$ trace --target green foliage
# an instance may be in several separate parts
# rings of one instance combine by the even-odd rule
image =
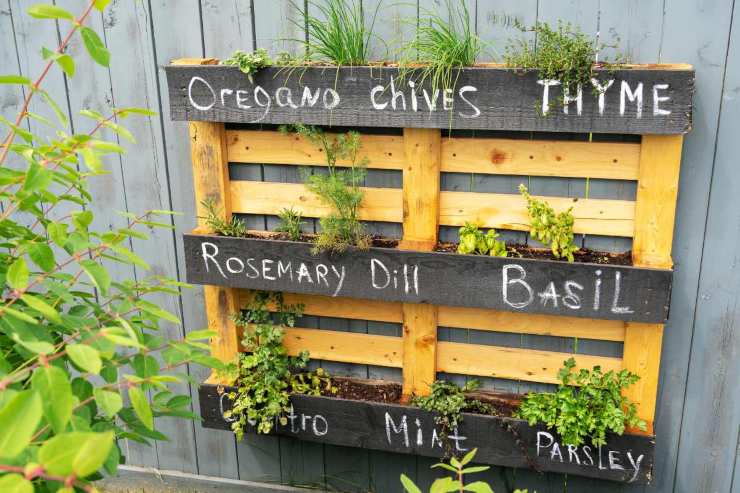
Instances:
[[[273,64],[273,63],[267,51],[263,48],[257,48],[253,53],[248,53],[241,50],[235,50],[233,54],[227,59],[222,62],[225,65],[237,66],[242,72],[246,74],[251,82],[253,82],[253,75],[259,70]]]
[[[200,203],[206,212],[205,220],[206,224],[210,230],[222,236],[237,237],[246,237],[248,233],[247,227],[243,221],[233,216],[228,220],[224,219],[222,210],[216,206],[215,202],[211,199],[205,199]]]
[[[361,249],[369,248],[371,239],[366,233],[362,224],[359,220],[359,211],[364,195],[359,185],[364,180],[367,163],[367,158],[359,158],[359,152],[361,145],[359,133],[353,131],[330,137],[317,127],[296,124],[279,128],[283,132],[295,132],[317,145],[325,151],[328,168],[328,174],[312,174],[304,172],[306,187],[318,196],[321,201],[332,209],[330,213],[320,219],[321,231],[317,236],[314,245],[313,252],[341,253],[351,246],[355,246]],[[349,167],[345,169],[337,169],[337,161],[341,159],[349,162]]]
[[[565,258],[570,262],[574,262],[574,254],[579,248],[575,245],[573,232],[574,218],[572,214],[572,207],[565,211],[556,214],[554,210],[546,201],[537,199],[531,196],[524,185],[520,184],[519,191],[527,201],[527,209],[530,220],[530,232],[537,240],[549,245],[554,258]]]
[[[466,3],[462,0],[446,0],[447,16],[440,15],[437,10],[425,10],[416,27],[416,37],[401,48],[401,58],[402,76],[419,64],[424,65],[421,69],[421,82],[429,78],[433,90],[442,89],[454,89],[457,80],[456,69],[474,65],[482,47],[482,42],[475,32]]]
[[[289,239],[293,241],[297,241],[301,239],[302,214],[292,208],[283,208],[278,214],[278,216],[280,223],[276,229],[276,231],[286,233]]]
[[[306,42],[306,59],[329,62],[339,66],[350,65],[348,66],[367,65],[375,21],[381,2],[378,2],[369,24],[366,21],[361,0],[308,0],[304,8],[293,2],[293,6],[301,13],[300,21],[295,23],[302,30],[306,27],[308,38]]]
[[[96,491],[90,482],[115,471],[123,458],[118,441],[125,438],[145,443],[167,437],[154,430],[154,418],[165,416],[193,418],[189,396],[175,394],[166,387],[170,383],[186,383],[188,377],[173,372],[179,367],[194,362],[217,368],[223,366],[208,354],[208,346],[196,340],[166,341],[160,330],[179,319],[158,306],[169,295],[176,296],[185,285],[169,278],[147,275],[148,264],[131,249],[132,239],[144,248],[148,230],[172,227],[168,211],[124,212],[120,227],[107,224],[97,230],[89,182],[105,172],[105,161],[125,151],[116,140],[133,140],[132,134],[120,123],[131,115],[153,115],[149,110],[134,108],[112,109],[108,117],[89,109],[79,113],[92,121],[90,133],[70,133],[66,116],[41,86],[43,75],[34,81],[18,76],[1,76],[0,84],[16,84],[25,104],[13,122],[0,118],[7,131],[0,147],[0,491]],[[85,26],[90,9],[77,18],[59,6],[38,4],[29,8],[29,15],[39,19],[52,19],[49,29],[63,28],[71,36],[79,34],[86,50],[96,62],[107,67],[111,58],[96,32]],[[74,85],[75,63],[65,42],[54,50],[42,49],[43,73],[58,66]],[[57,113],[59,126],[26,110],[34,97]],[[115,263],[137,268],[137,280],[113,278],[108,269]],[[26,130],[29,116],[51,129],[35,134]],[[102,10],[108,1],[92,0],[87,5]],[[101,129],[110,129],[111,141],[102,140]],[[122,395],[128,392],[131,404],[124,405]]]
[[[309,360],[309,353],[305,350],[297,357],[289,357],[283,344],[284,328],[294,326],[303,309],[302,305],[286,305],[281,292],[258,292],[246,310],[236,318],[237,325],[245,329],[242,344],[246,352],[240,356],[236,391],[228,395],[234,402],[232,410],[225,413],[226,417],[232,416],[237,419],[231,425],[238,439],[242,438],[249,423],[254,423],[258,433],[269,433],[277,420],[284,425],[287,421],[284,414],[290,411],[289,394],[294,393],[320,395],[322,390],[335,391],[326,373],[320,368],[313,372],[304,372]],[[269,312],[272,306],[275,313]]]
[[[507,257],[508,253],[506,249],[505,242],[497,239],[500,235],[493,229],[489,229],[487,233],[483,233],[475,223],[466,222],[464,226],[459,229],[459,242],[457,252],[463,254],[474,254]]]
[[[589,437],[594,446],[606,445],[606,431],[621,435],[627,425],[645,430],[646,425],[644,421],[638,418],[636,405],[622,395],[622,390],[640,380],[638,376],[626,370],[602,372],[600,367],[596,366],[590,371],[586,369],[575,372],[575,360],[571,357],[557,374],[560,382],[557,392],[551,393],[530,393],[523,401],[516,415],[532,424],[541,423],[555,429],[565,443],[579,446]]]
[[[538,23],[533,27],[529,29],[519,26],[523,30],[534,32],[536,42],[523,39],[511,42],[506,50],[505,61],[509,67],[525,69],[537,69],[541,80],[558,80],[568,93],[574,97],[580,87],[587,87],[594,75],[594,68],[600,51],[611,46],[591,39],[577,28],[573,28],[570,23],[558,22],[557,28],[553,28],[546,23]],[[565,101],[562,97],[561,102]]]

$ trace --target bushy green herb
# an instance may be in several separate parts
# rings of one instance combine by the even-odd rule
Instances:
[[[461,460],[451,456],[449,464],[442,462],[432,465],[431,468],[441,468],[454,473],[452,477],[449,476],[436,479],[431,486],[429,492],[432,493],[460,493],[464,492],[479,493],[494,493],[489,484],[481,481],[477,481],[465,484],[465,475],[487,471],[491,466],[468,466],[473,460],[477,452],[477,448],[467,453]],[[401,474],[400,479],[402,485],[407,493],[422,493],[420,488],[405,474]],[[527,490],[517,490],[512,493],[527,493]]]
[[[272,65],[272,61],[267,51],[263,48],[257,48],[253,53],[248,53],[241,50],[237,50],[227,59],[223,61],[223,65],[231,65],[239,67],[240,70],[248,76],[250,82],[253,82],[253,75],[259,70],[265,67]]]
[[[342,253],[351,245],[366,250],[370,245],[370,238],[366,233],[362,224],[359,220],[359,211],[364,195],[359,185],[364,178],[367,158],[359,158],[360,134],[352,131],[334,136],[329,136],[317,127],[296,124],[280,127],[282,132],[295,132],[322,148],[326,155],[328,174],[310,174],[304,171],[304,178],[308,189],[319,197],[321,201],[332,209],[330,213],[320,219],[321,231],[317,236],[314,243],[314,252]],[[337,159],[348,160],[351,165],[345,169],[337,169]]]
[[[321,369],[311,372],[303,372],[310,360],[307,350],[295,357],[289,357],[283,344],[284,328],[294,326],[303,309],[302,305],[286,305],[281,293],[271,292],[258,292],[249,306],[236,320],[237,325],[244,328],[243,346],[246,352],[240,356],[236,391],[228,395],[233,401],[232,410],[226,412],[225,417],[235,417],[232,427],[238,439],[242,438],[249,422],[254,423],[258,433],[269,433],[277,421],[284,425],[288,421],[284,414],[290,410],[289,394],[300,393],[320,396],[322,389],[332,391],[331,383],[326,373]],[[272,307],[275,313],[269,312]]]
[[[598,365],[590,371],[586,369],[575,372],[575,359],[569,358],[557,375],[561,382],[556,393],[530,393],[523,401],[515,416],[525,419],[532,425],[540,423],[556,430],[565,443],[578,446],[589,437],[594,446],[606,445],[606,432],[610,431],[620,435],[624,432],[627,425],[645,430],[646,423],[637,416],[636,405],[622,395],[622,390],[637,382],[640,377],[626,370],[603,372]]]
[[[574,262],[574,254],[579,248],[575,245],[573,232],[574,220],[572,213],[572,207],[565,211],[556,214],[554,210],[547,202],[532,197],[524,185],[520,183],[519,190],[527,201],[527,208],[530,221],[530,232],[537,240],[549,245],[554,258],[565,258],[570,262]]]
[[[296,211],[292,208],[283,208],[278,214],[278,216],[280,223],[276,229],[276,231],[286,233],[289,239],[293,241],[297,241],[301,239],[302,214],[298,211]]]
[[[446,0],[448,17],[439,14],[436,9],[425,11],[417,26],[416,37],[408,42],[401,50],[402,77],[406,77],[409,71],[417,65],[422,64],[420,81],[429,80],[433,90],[454,89],[457,79],[456,69],[474,65],[482,46],[482,42],[474,32],[466,2],[462,0]]]
[[[476,224],[467,222],[464,226],[459,229],[459,242],[457,252],[463,254],[474,254],[507,257],[508,253],[506,249],[505,242],[497,239],[500,235],[493,229],[489,229],[487,233],[483,233]]]
[[[377,3],[373,16],[367,24],[361,0],[308,0],[306,9],[293,3],[295,7],[301,14],[301,21],[306,23],[308,38],[306,49],[308,59],[330,62],[339,66],[348,65],[366,65],[368,61],[370,40],[373,36],[374,24],[381,2]],[[299,28],[304,30],[304,25],[300,23]],[[318,14],[313,16],[312,11]]]
[[[210,199],[204,199],[201,203],[206,212],[205,222],[208,227],[214,232],[220,235],[232,237],[244,237],[248,235],[247,227],[243,221],[233,216],[230,220],[224,219],[222,212],[216,205],[214,201]]]
[[[536,36],[536,42],[523,39],[514,41],[506,48],[505,61],[509,67],[525,69],[538,69],[539,79],[559,81],[564,89],[571,97],[575,97],[579,89],[591,85],[597,58],[601,50],[611,46],[591,39],[577,28],[568,23],[559,22],[556,29],[545,23],[537,23],[534,27],[527,29],[521,26],[522,30],[532,31]],[[561,103],[565,103],[565,99],[561,96]],[[601,59],[602,64],[607,61]]]

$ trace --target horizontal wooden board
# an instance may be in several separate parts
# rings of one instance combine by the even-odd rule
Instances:
[[[525,231],[529,229],[529,220],[526,209],[526,202],[519,194],[505,194],[443,191],[440,195],[440,212],[439,225],[461,226],[468,222],[476,223],[482,227]],[[234,213],[275,215],[284,208],[292,207],[307,217],[324,217],[332,210],[302,184],[245,181],[230,181],[232,207]],[[572,206],[574,218],[574,232],[578,234],[594,234],[607,236],[630,237],[634,234],[634,220],[635,202],[623,200],[595,199],[575,199],[560,197],[544,197],[556,211],[566,210]],[[362,187],[365,195],[359,214],[361,220],[371,221],[402,222],[402,190],[398,189]]]
[[[476,308],[445,306],[438,306],[438,326],[444,327],[551,336],[586,338],[622,342],[625,337],[625,323],[617,320],[600,320],[561,316],[527,314]],[[365,299],[343,298],[341,303],[337,303],[335,298],[329,296],[285,293],[285,301],[289,304],[304,304],[304,314],[308,315],[396,323],[402,323],[401,303]],[[240,303],[245,307],[252,298],[252,291],[240,290]]]
[[[505,130],[650,134],[681,134],[690,130],[694,87],[694,72],[690,69],[666,69],[639,67],[623,70],[598,70],[595,78],[604,86],[613,81],[601,98],[595,95],[592,86],[584,87],[578,102],[562,105],[564,89],[555,82],[540,81],[536,70],[520,71],[498,67],[491,68],[477,67],[461,69],[454,74],[454,88],[432,89],[430,79],[423,80],[419,72],[407,72],[403,78],[396,67],[305,67],[293,69],[273,67],[260,70],[251,80],[234,66],[166,66],[171,116],[172,120],[197,120],[245,123],[301,123],[323,125]]]
[[[591,142],[486,138],[464,138],[451,137],[442,139],[441,160],[441,172],[511,175],[563,177],[584,177],[606,179],[637,180],[639,167],[640,145],[632,143]],[[227,135],[227,153],[230,162],[246,163],[326,166],[326,157],[322,148],[302,137],[274,131],[246,130],[228,130]],[[363,134],[361,138],[361,156],[367,159],[371,169],[401,170],[405,163],[402,136]],[[337,165],[347,166],[351,163],[346,160],[338,160]]]
[[[400,337],[387,336],[357,333],[297,328],[286,328],[283,344],[291,355],[296,355],[305,350],[309,351],[312,359],[400,368],[402,364],[402,342]]]
[[[476,463],[521,468],[531,468],[541,472],[549,471],[623,482],[646,483],[651,482],[654,459],[654,436],[608,434],[606,446],[596,447],[586,444],[576,447],[566,445],[554,431],[541,426],[529,426],[525,421],[500,417],[464,414],[460,427],[449,434],[449,443],[457,455],[477,448]],[[292,406],[285,425],[276,422],[273,434],[294,437],[306,441],[439,458],[444,457],[444,449],[433,414],[415,407],[335,398],[294,395],[290,397]],[[223,413],[231,408],[231,402],[226,393],[234,389],[202,384],[199,391],[203,427],[226,430],[230,429],[230,422],[223,418]]]
[[[339,256],[312,255],[309,243],[185,234],[184,238],[187,278],[188,282],[252,289],[257,289],[414,303],[425,303],[578,317],[645,322],[664,322],[668,314],[672,272],[668,270],[558,261],[494,257],[433,252],[420,252],[374,247],[366,251],[351,249]]]

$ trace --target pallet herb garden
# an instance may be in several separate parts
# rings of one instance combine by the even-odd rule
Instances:
[[[694,71],[683,65],[590,67],[575,78],[545,79],[537,68],[518,69],[501,66],[460,67],[436,77],[419,67],[300,65],[253,67],[253,60],[242,53],[234,64],[245,63],[249,78],[235,66],[218,65],[216,60],[178,60],[167,68],[172,120],[189,120],[194,177],[201,226],[185,236],[187,281],[204,285],[209,324],[220,335],[212,340],[213,354],[230,363],[244,350],[275,356],[285,380],[276,387],[280,404],[272,415],[247,397],[254,389],[236,390],[241,382],[216,374],[201,388],[201,407],[206,426],[244,431],[251,415],[260,430],[313,441],[432,456],[457,455],[477,448],[476,462],[561,472],[622,481],[650,482],[655,444],[652,435],[663,324],[668,319],[672,276],[670,254],[683,133],[690,130]],[[637,181],[636,200],[534,196],[525,188],[510,194],[447,191],[439,189],[443,172]],[[437,341],[438,326],[623,342],[622,358]],[[254,299],[262,300],[262,311],[300,305],[304,314],[404,324],[402,338],[294,327],[295,316],[278,326],[254,310]],[[436,380],[438,372],[560,384],[557,393],[514,397],[475,392]],[[403,369],[403,384],[349,380],[306,372],[306,351],[311,358]],[[231,180],[229,170],[245,163],[328,167],[328,174],[305,173],[303,184]],[[641,141],[519,140],[508,136],[459,137],[456,129],[640,134]],[[573,241],[579,234],[632,238],[631,255],[581,251]],[[365,169],[398,170],[404,179],[402,189],[361,187]],[[232,214],[280,215],[279,231],[248,231]],[[363,220],[402,223],[403,238],[373,238],[364,231]],[[502,230],[527,231],[544,244],[543,250],[508,244],[499,234]],[[332,131],[332,127],[402,127],[401,135]],[[554,409],[566,400],[576,407],[582,429]],[[440,226],[460,228],[459,244],[439,243]],[[300,232],[304,219],[320,219],[319,235]],[[258,128],[255,123],[289,125],[282,131]],[[274,296],[255,291],[281,292],[278,304],[268,302]],[[548,32],[555,46],[562,27]],[[278,344],[261,347],[259,334]]]

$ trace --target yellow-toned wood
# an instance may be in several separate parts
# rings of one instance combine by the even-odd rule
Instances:
[[[296,355],[305,350],[309,351],[312,359],[328,360],[332,361],[393,367],[402,367],[402,339],[397,337],[345,332],[297,328],[287,328],[285,332],[283,343],[290,355]]]
[[[204,384],[227,386],[233,385],[235,383],[235,379],[227,376],[215,371],[212,371],[208,378],[204,382]]]
[[[283,134],[277,131],[229,130],[227,134],[227,151],[230,162],[269,164],[313,165],[322,166],[327,165],[325,151],[319,146],[296,134]],[[374,169],[384,169],[401,170],[404,163],[404,149],[402,137],[387,135],[362,135],[361,136],[361,145],[359,157],[368,159],[368,167]],[[336,164],[340,166],[349,166],[351,161],[339,159]]]
[[[628,323],[626,329],[623,354],[623,367],[640,376],[640,381],[624,390],[623,394],[638,405],[638,416],[647,422],[646,434],[654,434],[654,421],[661,354],[663,330],[663,324],[650,324]],[[642,431],[635,428],[634,432],[638,433]]]
[[[518,194],[496,194],[446,191],[440,193],[440,224],[450,226],[461,226],[468,222],[477,223],[479,226],[514,230],[529,230],[529,220],[526,209],[526,201]],[[545,199],[557,212],[573,207],[573,214],[575,219],[574,228],[576,233],[626,237],[632,236],[634,228],[635,202],[623,200],[589,199],[574,200],[570,198],[541,196],[537,198]]]
[[[470,192],[440,192],[440,225],[461,226],[467,221],[476,222],[482,227],[488,227],[517,230],[528,230],[529,222],[524,199],[515,194],[474,193]],[[230,184],[233,212],[275,215],[284,207],[293,207],[305,217],[321,217],[329,212],[329,208],[301,184],[242,181],[234,181]],[[575,201],[569,198],[555,197],[544,197],[557,211],[568,209],[572,204],[575,218],[574,231],[578,233],[630,237],[634,230],[634,215],[635,203],[631,201],[598,199],[582,199]],[[379,188],[363,188],[365,195],[360,213],[360,219],[369,221],[402,222],[402,191],[397,189]]]
[[[437,352],[437,370],[441,372],[469,375],[473,375],[548,383],[558,383],[557,374],[564,361],[571,357],[575,357],[578,368],[590,368],[598,364],[605,371],[622,369],[622,360],[618,358],[585,355],[515,348],[448,342],[439,342]]]
[[[437,364],[437,307],[433,305],[421,304],[403,304],[403,394],[406,400],[413,395],[426,395],[430,394],[431,384],[436,380]]]
[[[171,61],[171,65],[219,65],[219,58],[179,58]]]
[[[444,138],[442,144],[442,170],[448,172],[564,177],[584,177],[610,179],[636,180],[638,176],[640,145],[631,143],[616,143],[499,139],[475,138]]]

